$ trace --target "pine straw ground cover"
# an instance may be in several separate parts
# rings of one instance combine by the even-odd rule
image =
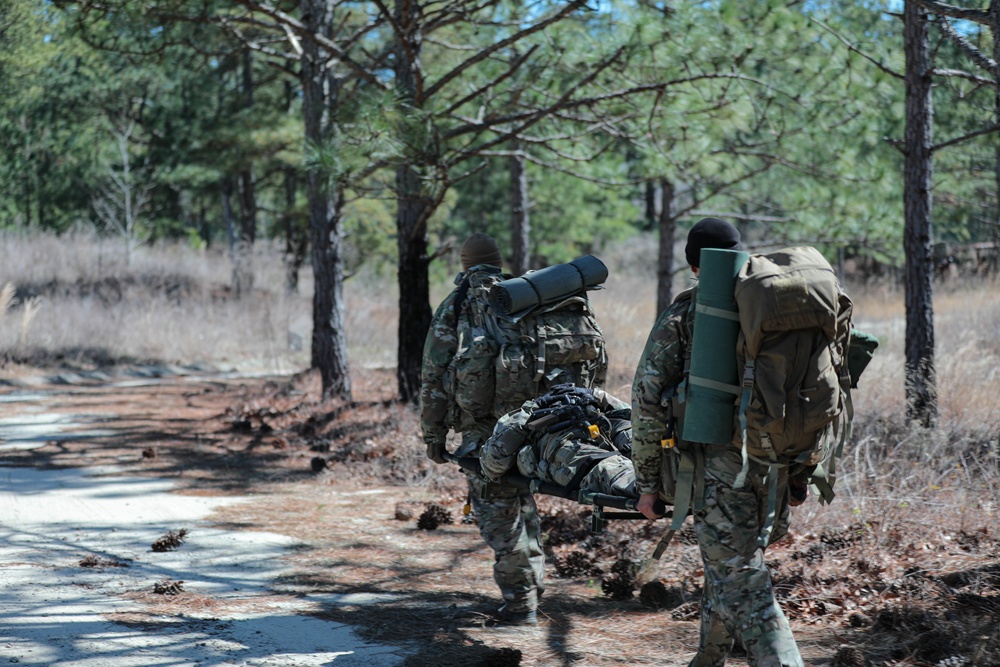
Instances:
[[[359,602],[327,611],[329,618],[361,626],[370,638],[392,643],[417,641],[420,648],[410,665],[683,665],[696,645],[702,570],[692,530],[687,526],[650,573],[647,559],[665,528],[664,522],[610,521],[601,533],[590,532],[590,511],[574,503],[545,496],[538,497],[545,535],[548,579],[540,628],[529,633],[491,629],[490,613],[498,603],[491,577],[491,554],[461,510],[466,492],[457,468],[433,466],[422,460],[415,413],[386,403],[372,403],[360,410],[315,413],[306,422],[317,426],[298,441],[328,461],[315,478],[264,514],[255,506],[254,525],[293,534],[311,546],[295,555],[300,574],[283,583],[290,592],[337,592]],[[871,473],[861,481],[847,469],[842,484],[851,495],[824,509],[812,502],[796,510],[791,534],[767,551],[776,589],[810,665],[1000,665],[1000,540],[995,533],[996,489],[959,474],[938,481],[926,497],[901,500],[883,487],[901,484]],[[894,468],[905,464],[870,451],[876,438],[906,439],[883,423],[862,431],[859,467]],[[274,405],[263,397],[250,405]],[[644,564],[647,583],[637,582]],[[242,413],[253,421],[256,407]],[[371,433],[375,422],[382,424],[381,433]]]
[[[653,568],[646,560],[665,528],[665,522],[615,521],[593,534],[588,509],[558,498],[538,497],[546,541],[548,579],[537,630],[492,628],[491,615],[499,602],[491,571],[492,554],[479,538],[473,517],[462,517],[466,488],[457,466],[436,466],[424,458],[416,412],[392,402],[392,372],[368,371],[356,376],[353,402],[319,401],[316,379],[310,375],[264,381],[168,383],[151,389],[76,388],[62,400],[63,409],[76,410],[81,404],[106,411],[118,437],[54,442],[40,449],[11,454],[10,462],[31,465],[90,465],[112,462],[135,473],[173,477],[190,493],[241,493],[257,499],[220,510],[214,520],[230,528],[279,532],[296,538],[301,546],[288,556],[293,573],[275,585],[275,597],[330,594],[340,601],[319,611],[320,616],[356,626],[366,639],[409,647],[409,666],[685,665],[695,649],[701,576],[700,561],[691,529],[686,527]],[[997,536],[996,442],[949,433],[936,436],[879,419],[858,426],[857,442],[844,461],[837,502],[821,509],[813,500],[794,511],[791,534],[766,552],[776,589],[809,665],[1000,665],[1000,540]],[[171,595],[147,595],[150,607],[171,614],[218,604],[179,589]],[[963,462],[939,474],[926,456]],[[730,664],[744,663],[737,651]]]

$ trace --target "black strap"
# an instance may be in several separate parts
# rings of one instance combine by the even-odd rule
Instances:
[[[454,306],[456,314],[456,323],[457,317],[461,315],[461,310],[466,301],[471,284],[471,274],[467,272],[462,274],[462,278],[458,285]],[[476,273],[483,272],[493,275],[502,274],[502,270],[497,268],[488,267],[482,267],[476,271]]]
[[[467,273],[463,278],[458,287],[456,293],[456,297],[453,305],[456,313],[456,324],[458,318],[461,314],[462,307],[464,306],[470,286],[470,278]]]

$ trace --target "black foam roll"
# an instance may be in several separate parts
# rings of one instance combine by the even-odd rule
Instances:
[[[490,305],[504,315],[511,315],[531,308],[553,303],[603,283],[608,277],[607,267],[596,257],[588,255],[576,259],[567,264],[558,264],[536,271],[529,272],[520,277],[506,280],[496,284],[490,291]]]

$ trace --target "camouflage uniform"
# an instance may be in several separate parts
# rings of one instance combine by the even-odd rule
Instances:
[[[481,451],[480,462],[484,474],[491,480],[498,480],[514,467],[523,476],[582,491],[637,498],[634,470],[626,452],[630,451],[631,433],[630,410],[627,404],[599,389],[591,391],[599,406],[593,408],[592,420],[602,427],[596,439],[586,431],[577,423],[553,432],[542,429],[534,431],[528,423],[540,404],[534,400],[526,401],[521,408],[502,416]]]
[[[470,494],[482,537],[495,553],[494,578],[501,591],[507,613],[533,612],[543,588],[544,553],[542,548],[540,523],[534,498],[528,491],[488,484],[476,475],[467,473]],[[457,302],[460,290],[456,288],[439,306],[433,318],[423,352],[421,396],[421,423],[424,441],[428,448],[444,444],[450,426],[463,434],[460,450],[464,455],[477,456],[479,447],[491,434],[497,418],[492,406],[473,409],[474,414],[458,408],[450,399],[445,387],[448,366],[456,354],[458,345],[457,332],[458,317],[468,316]],[[466,277],[472,287],[480,286],[485,279],[500,272],[490,265],[476,265],[456,278],[457,285]],[[456,393],[460,393],[463,387],[456,387]]]
[[[679,444],[667,450],[660,445],[672,421],[684,419],[676,393],[684,377],[684,359],[693,331],[692,289],[681,293],[659,317],[647,341],[633,381],[633,456],[638,488],[641,493],[659,493],[670,501],[682,491],[676,488],[679,462],[683,456],[692,456],[697,461],[692,492],[692,515],[705,570],[699,651],[689,664],[694,667],[722,667],[735,640],[741,640],[747,651],[749,664],[759,667],[801,667],[803,663],[786,618],[775,599],[770,576],[758,540],[767,514],[766,466],[753,462],[744,488],[734,489],[733,484],[742,467],[742,455],[738,446],[684,443],[679,440],[679,426],[673,432]],[[774,542],[786,533],[788,525],[787,470],[779,471],[777,497],[781,500],[770,541]]]

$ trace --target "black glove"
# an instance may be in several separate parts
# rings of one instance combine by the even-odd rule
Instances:
[[[426,445],[426,449],[427,457],[436,463],[441,464],[448,462],[444,455],[445,455],[447,451],[444,442],[428,442]]]
[[[562,384],[554,385],[550,388],[549,393],[559,395],[572,396],[587,402],[594,401],[593,391],[585,387],[581,387],[577,386],[572,383],[564,383]]]
[[[584,387],[578,387],[571,383],[564,383],[562,384],[554,385],[542,396],[535,399],[534,400],[538,408],[547,408],[556,405],[567,405],[571,404],[580,405],[599,405],[591,390]]]

